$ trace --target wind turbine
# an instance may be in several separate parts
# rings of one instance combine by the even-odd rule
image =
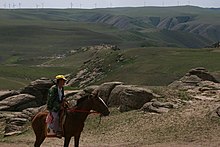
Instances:
[[[110,7],[112,7],[112,3],[111,0],[110,1]]]
[[[73,3],[71,1],[71,5],[70,3],[71,6],[71,10],[73,7]]]
[[[14,10],[16,6],[13,2],[12,8],[13,7]]]

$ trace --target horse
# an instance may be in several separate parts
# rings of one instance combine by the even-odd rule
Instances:
[[[63,131],[64,143],[64,147],[68,147],[71,139],[74,135],[74,143],[75,147],[79,147],[79,143],[81,132],[82,132],[84,127],[84,123],[91,110],[93,110],[98,113],[99,113],[104,116],[109,116],[110,112],[107,106],[103,100],[99,97],[98,98],[98,94],[91,94],[83,97],[77,100],[77,104],[76,104],[75,108],[69,108],[66,112],[66,117],[65,121],[63,125]],[[32,127],[34,131],[36,138],[34,145],[34,147],[40,147],[43,142],[47,136],[46,137],[47,131],[47,129],[46,118],[49,112],[40,112],[33,118],[32,123]]]

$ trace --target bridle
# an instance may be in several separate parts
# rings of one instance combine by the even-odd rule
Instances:
[[[73,113],[77,112],[80,113],[96,114],[100,114],[99,116],[99,120],[98,127],[101,123],[101,117],[103,116],[100,112],[88,110],[90,111],[87,110],[79,109],[76,108],[78,107],[75,107],[71,108],[67,108],[67,111]],[[107,107],[107,106],[103,100],[99,97],[98,97],[106,107]]]

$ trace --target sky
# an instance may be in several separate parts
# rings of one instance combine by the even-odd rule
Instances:
[[[202,7],[211,7],[220,8],[220,0],[0,0],[0,8],[51,8],[89,8],[87,9],[96,8],[117,7],[132,7],[151,6],[173,6],[190,5]]]

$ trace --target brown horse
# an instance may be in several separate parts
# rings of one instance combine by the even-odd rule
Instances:
[[[103,100],[99,97],[96,95],[98,94],[92,95],[93,94],[82,97],[77,102],[76,108],[71,110],[72,111],[67,111],[66,115],[66,119],[63,126],[63,127],[64,147],[68,147],[72,136],[74,136],[75,147],[79,147],[79,142],[80,136],[84,126],[84,123],[87,117],[90,113],[90,110],[93,110],[97,112],[101,113],[101,115],[106,116],[110,113],[107,106]],[[36,136],[36,139],[34,145],[36,147],[40,147],[40,146],[46,138],[47,124],[45,123],[48,112],[40,112],[33,118],[32,123],[32,127]]]

